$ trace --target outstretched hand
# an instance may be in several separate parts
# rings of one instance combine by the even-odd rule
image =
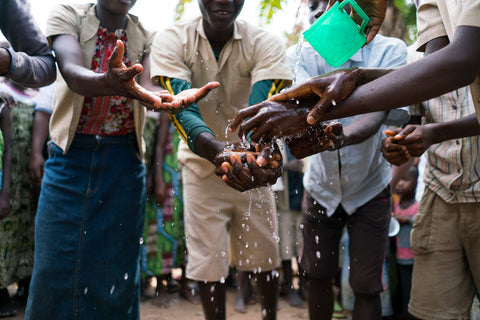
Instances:
[[[122,60],[124,53],[124,45],[121,40],[117,40],[115,48],[109,60],[109,64],[104,76],[108,83],[109,87],[118,93],[118,95],[139,100],[145,107],[155,111],[163,111],[175,113],[195,103],[199,100],[204,97],[213,89],[219,86],[219,82],[212,82],[199,89],[192,89],[185,93],[173,96],[167,91],[152,92],[139,85],[135,79],[143,70],[143,66],[138,63],[128,68]]]
[[[367,15],[370,19],[366,27],[365,31],[367,38],[366,44],[370,43],[378,32],[385,18],[386,11],[387,7],[387,0],[356,0],[357,3]],[[329,3],[327,7],[327,10],[331,8],[338,0],[329,0]],[[358,15],[352,13],[352,15],[356,22],[360,24],[361,20]]]
[[[281,162],[282,164],[282,157],[279,149],[276,143],[262,144],[244,142],[240,142],[231,145],[227,145],[215,158],[216,174],[229,186],[241,192],[260,187],[274,184],[278,178],[282,173]]]
[[[290,152],[295,158],[300,159],[318,153],[325,151],[332,151],[340,148],[343,144],[344,140],[343,127],[341,123],[337,122],[333,122],[327,125],[324,125],[320,123],[316,123],[301,133],[293,136],[287,137],[285,140],[289,148]]]
[[[269,98],[268,101],[282,101],[293,100],[298,101],[303,107],[303,100],[318,99],[311,109],[307,117],[307,123],[313,124],[320,120],[322,116],[330,107],[334,106],[339,102],[347,98],[364,78],[364,73],[362,69],[357,68],[351,69],[342,69],[334,71],[330,73],[312,78],[297,86],[289,88],[276,95]]]

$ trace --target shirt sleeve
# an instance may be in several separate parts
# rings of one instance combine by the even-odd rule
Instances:
[[[170,119],[174,127],[184,141],[195,154],[195,142],[198,136],[199,135],[204,132],[208,132],[214,135],[213,131],[206,125],[202,117],[197,104],[195,104],[181,111],[175,115],[171,114]],[[161,76],[158,79],[160,85],[172,94],[177,94],[184,90],[191,89],[191,84],[184,80],[174,78],[170,78]]]
[[[417,51],[425,51],[425,46],[430,40],[447,35],[447,32],[443,23],[441,15],[439,9],[435,0],[423,0],[417,10]]]
[[[264,101],[269,98],[269,97],[278,93],[285,87],[285,81],[280,79],[276,80],[262,80],[254,84],[249,98],[249,105],[253,105]]]
[[[40,87],[52,83],[56,77],[56,71],[54,58],[45,36],[40,29],[31,13],[30,5],[26,0],[20,1],[6,0],[2,2],[0,9],[0,28],[12,47],[8,49],[11,58],[11,62],[9,70],[5,76],[22,85],[28,87]]]

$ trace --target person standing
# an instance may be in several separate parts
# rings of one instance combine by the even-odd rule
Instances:
[[[206,81],[218,80],[222,86],[197,105],[181,112],[171,119],[182,139],[178,157],[182,166],[185,206],[185,228],[189,258],[187,265],[187,277],[199,281],[200,295],[205,319],[225,319],[225,293],[230,259],[237,270],[255,273],[264,319],[275,319],[277,297],[279,257],[277,219],[273,194],[270,188],[255,188],[275,181],[281,173],[278,166],[271,170],[266,166],[258,167],[252,153],[247,154],[247,162],[237,152],[241,142],[228,131],[229,121],[238,110],[265,99],[282,88],[290,82],[291,74],[283,45],[278,38],[257,27],[236,19],[244,4],[244,0],[226,1],[212,1],[202,0],[198,2],[202,16],[177,23],[156,35],[152,49],[152,67],[151,74],[155,82],[173,93]],[[245,165],[235,162],[222,161],[229,158],[237,159]]]
[[[55,319],[139,319],[140,267],[139,261],[140,245],[145,210],[145,168],[143,163],[144,143],[142,136],[145,118],[145,107],[159,111],[176,111],[196,101],[218,84],[211,84],[174,97],[166,92],[147,90],[134,79],[140,74],[140,83],[146,78],[150,83],[148,71],[142,74],[143,64],[147,64],[153,34],[144,28],[136,17],[128,13],[137,1],[109,0],[98,0],[96,4],[67,4],[55,6],[50,15],[47,26],[47,35],[52,45],[61,75],[55,84],[54,107],[50,122],[49,157],[45,164],[35,225],[35,247],[33,272],[25,315],[26,320]]]

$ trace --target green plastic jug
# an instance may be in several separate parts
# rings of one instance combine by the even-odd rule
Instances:
[[[335,68],[339,67],[355,54],[366,42],[366,37],[364,29],[370,19],[354,0],[344,0],[342,3],[338,2],[313,23],[311,27],[303,33],[304,37],[312,46],[326,61],[330,65]],[[347,4],[364,20],[360,26],[354,21],[344,9]]]

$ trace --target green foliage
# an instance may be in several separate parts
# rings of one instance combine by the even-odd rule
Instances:
[[[175,10],[175,20],[179,20],[183,15],[185,11],[185,5],[192,2],[192,0],[179,0]]]
[[[286,0],[261,0],[259,4],[260,10],[260,17],[264,22],[265,24],[269,24],[271,21],[274,15],[278,10],[282,10],[282,3],[286,3]]]
[[[410,0],[394,0],[394,5],[400,12],[404,21],[406,29],[407,36],[410,41],[414,42],[416,39],[416,30],[417,32],[416,23],[416,7],[414,2]]]

